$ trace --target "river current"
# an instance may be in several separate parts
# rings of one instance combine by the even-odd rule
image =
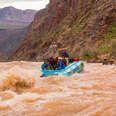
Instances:
[[[83,72],[75,74],[75,75],[70,77],[56,76],[44,78],[40,78],[41,73],[40,71],[41,63],[37,62],[29,62],[19,61],[21,62],[15,61],[17,62],[12,62],[0,63],[0,116],[116,116],[116,66],[114,65],[103,65],[99,63],[85,63],[85,67]]]

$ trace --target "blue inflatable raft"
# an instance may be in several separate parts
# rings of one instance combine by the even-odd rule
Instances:
[[[40,77],[44,77],[45,75],[45,77],[50,76],[56,76],[60,74],[62,74],[64,76],[70,76],[74,74],[83,70],[84,66],[83,62],[81,61],[76,61],[78,62],[74,62],[66,67],[65,69],[59,70],[41,70],[43,69],[39,70],[42,72],[42,76]]]

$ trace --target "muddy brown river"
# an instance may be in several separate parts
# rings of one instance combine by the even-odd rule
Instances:
[[[0,116],[116,116],[116,66],[114,65],[103,65],[99,63],[98,64],[94,63],[90,63],[90,64],[85,63],[85,67],[83,72],[76,74],[75,75],[70,77],[56,76],[44,78],[40,78],[41,73],[40,70],[41,63],[37,62],[20,62],[16,62],[0,63]]]

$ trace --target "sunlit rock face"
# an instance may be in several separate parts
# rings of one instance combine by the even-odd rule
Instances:
[[[11,62],[7,63],[0,63],[0,116],[116,116],[116,67],[112,65],[93,64],[89,64],[85,63],[85,67],[84,71],[71,77],[65,77],[61,76],[55,77],[40,78],[41,73],[40,71],[41,63],[35,62]]]

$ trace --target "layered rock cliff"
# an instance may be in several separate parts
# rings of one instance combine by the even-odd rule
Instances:
[[[76,57],[78,56],[87,59],[94,58],[98,59],[100,55],[109,54],[110,58],[112,55],[114,58],[114,52],[116,35],[116,1],[114,0],[61,0],[50,0],[50,2],[45,9],[39,11],[36,15],[33,22],[32,23],[29,28],[28,31],[27,35],[25,39],[18,49],[12,54],[10,58],[16,58],[22,60],[34,60],[43,58],[47,56],[57,55],[58,50],[62,48],[67,48],[68,52],[69,52],[70,56]]]
[[[1,53],[6,56],[9,56],[13,51],[17,49],[17,48],[21,43],[23,41],[27,31],[27,29],[30,23],[32,22],[37,11],[33,10],[23,10],[17,9],[13,7],[9,6],[11,7],[0,8],[0,53]]]
[[[9,6],[10,7],[0,8],[0,27],[3,26],[27,26],[31,23],[34,18],[35,15],[37,11],[33,10],[23,10],[17,9],[13,7]]]

